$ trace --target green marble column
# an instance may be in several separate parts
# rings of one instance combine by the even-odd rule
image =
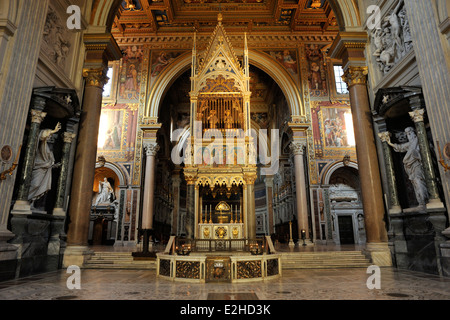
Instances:
[[[391,150],[387,142],[391,138],[391,133],[386,131],[387,132],[382,132],[378,134],[379,137],[382,142],[383,149],[383,153],[386,166],[386,173],[388,181],[389,197],[390,204],[389,213],[400,213],[401,209],[398,198],[397,186],[393,163],[392,154]]]
[[[192,183],[187,182],[189,183],[187,184],[186,205],[185,228],[185,230],[187,239],[194,239],[195,217],[195,185]]]
[[[417,138],[418,138],[423,167],[428,191],[429,195],[429,202],[426,206],[439,207],[444,207],[439,197],[434,170],[431,157],[425,126],[423,119],[424,119],[425,109],[416,109],[409,113],[415,124]]]
[[[31,181],[32,174],[38,141],[39,139],[40,125],[45,117],[46,113],[42,111],[45,106],[45,99],[40,97],[35,97],[33,101],[33,107],[31,110],[31,114],[32,118],[25,152],[23,167],[21,174],[19,187],[18,196],[17,200],[23,202],[28,202],[28,194]]]
[[[63,135],[64,143],[62,153],[61,165],[60,169],[60,173],[58,181],[57,194],[56,199],[55,208],[53,212],[54,215],[66,215],[63,209],[64,203],[64,198],[66,189],[67,173],[68,175],[69,165],[70,150],[71,148],[72,142],[76,135],[70,132],[65,132]]]

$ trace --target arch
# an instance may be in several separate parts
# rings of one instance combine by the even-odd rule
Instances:
[[[357,163],[353,161],[350,161],[346,167],[343,162],[344,161],[339,161],[332,163],[326,167],[325,167],[324,171],[322,175],[321,182],[322,185],[328,185],[333,174],[337,169],[345,167],[353,168],[354,169],[359,170],[358,167]]]
[[[336,16],[340,31],[349,31],[361,29],[362,25],[361,17],[357,0],[328,0],[329,4]]]
[[[127,186],[129,181],[128,182],[127,176],[122,169],[117,164],[110,162],[106,161],[103,167],[111,170],[115,173],[119,180],[119,185],[117,186]],[[97,166],[99,163],[98,161],[96,166],[97,169],[101,167],[99,167],[97,168]]]
[[[302,103],[303,99],[299,87],[285,68],[280,66],[279,68],[271,68],[270,65],[279,65],[279,62],[268,55],[254,50],[250,50],[249,55],[250,64],[254,65],[266,73],[278,84],[286,98],[291,116],[303,116],[307,114]],[[144,114],[145,117],[156,119],[158,118],[159,110],[165,94],[175,80],[183,73],[191,67],[192,59],[192,52],[186,52],[180,56],[168,67],[163,71],[151,89]]]

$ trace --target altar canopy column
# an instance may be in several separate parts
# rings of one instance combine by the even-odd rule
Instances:
[[[273,176],[266,176],[265,180],[266,192],[266,202],[268,214],[267,220],[268,218],[268,229],[269,235],[275,233],[274,226],[274,213],[273,192],[273,180],[274,180]]]
[[[367,239],[366,250],[367,255],[371,257],[374,263],[379,266],[392,266],[392,260],[388,244],[387,230],[384,219],[385,215],[384,200],[381,181],[379,164],[372,119],[372,116],[367,88],[367,82],[368,68],[365,64],[365,52],[368,36],[366,32],[340,32],[329,50],[331,58],[342,59],[344,71],[342,79],[346,82],[349,89],[349,94],[354,127],[355,138],[360,181]]]
[[[305,173],[304,162],[303,158],[306,146],[306,142],[302,141],[292,141],[290,147],[291,151],[294,155],[295,177],[296,190],[297,212],[297,223],[299,239],[297,244],[299,245],[303,242],[301,238],[302,230],[305,230],[305,242],[308,246],[314,244],[311,240],[310,236],[308,220],[308,212],[306,188],[307,183]]]
[[[146,157],[145,171],[143,196],[142,219],[141,230],[143,234],[143,252],[148,252],[152,247],[152,236],[154,213],[154,202],[155,180],[155,170],[156,156],[160,148],[156,142],[144,142],[143,145]]]
[[[180,195],[180,189],[181,179],[179,175],[179,171],[177,170],[172,176],[172,182],[173,204],[172,215],[171,230],[171,234],[177,235],[178,237],[178,225],[179,217],[180,209],[179,211]]]
[[[67,234],[67,247],[64,257],[64,266],[75,265],[81,266],[89,255],[88,246],[88,239],[90,212],[92,201],[92,194],[94,179],[97,149],[97,141],[101,111],[103,87],[108,82],[107,73],[108,61],[119,60],[122,56],[120,49],[111,34],[84,34],[86,53],[83,75],[85,82],[84,94],[78,136],[74,167],[69,209],[70,221]]]
[[[18,214],[22,213],[25,214],[31,214],[30,205],[28,199],[28,192],[29,192],[34,162],[36,156],[37,146],[39,142],[39,138],[40,126],[46,115],[43,111],[46,103],[44,98],[35,96],[33,99],[31,112],[31,123],[27,143],[25,150],[25,156],[23,162],[23,168],[21,174],[17,200],[11,213]]]
[[[256,239],[256,225],[255,204],[255,192],[254,179],[248,179],[247,188],[247,217],[246,215],[247,226],[248,238],[251,239]]]

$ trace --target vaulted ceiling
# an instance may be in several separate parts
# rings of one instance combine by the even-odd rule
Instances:
[[[335,34],[339,31],[335,15],[326,0],[124,0],[120,8],[113,27],[113,33],[123,36],[143,34],[148,35],[154,34],[160,35],[184,32],[211,32],[217,24],[217,16],[220,11],[223,15],[223,22],[229,32],[276,33],[287,33]]]

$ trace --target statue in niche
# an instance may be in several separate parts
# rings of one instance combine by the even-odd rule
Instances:
[[[225,113],[225,125],[226,129],[232,129],[233,127],[233,118],[231,114],[231,112],[230,110],[226,110]]]
[[[419,144],[418,139],[412,127],[409,127],[404,130],[408,139],[408,142],[397,144],[392,143],[389,138],[387,141],[388,144],[393,147],[394,151],[401,153],[406,153],[403,162],[405,170],[413,186],[416,198],[420,206],[425,206],[428,199],[428,192],[424,173],[422,163]]]
[[[214,109],[210,111],[210,114],[207,119],[208,120],[210,124],[210,128],[212,129],[216,129],[218,124],[219,120],[216,114],[216,112]]]
[[[28,200],[32,202],[32,206],[34,207],[34,202],[42,197],[51,189],[52,181],[52,169],[60,167],[60,163],[55,164],[55,159],[52,150],[54,139],[53,135],[57,133],[61,128],[61,124],[58,122],[55,129],[45,129],[40,131],[39,136],[39,142],[34,163],[28,196]]]
[[[94,204],[94,206],[98,206],[99,204],[106,203],[111,203],[114,199],[114,195],[113,190],[110,183],[109,182],[105,176],[104,180],[99,182],[99,192],[96,197]]]

